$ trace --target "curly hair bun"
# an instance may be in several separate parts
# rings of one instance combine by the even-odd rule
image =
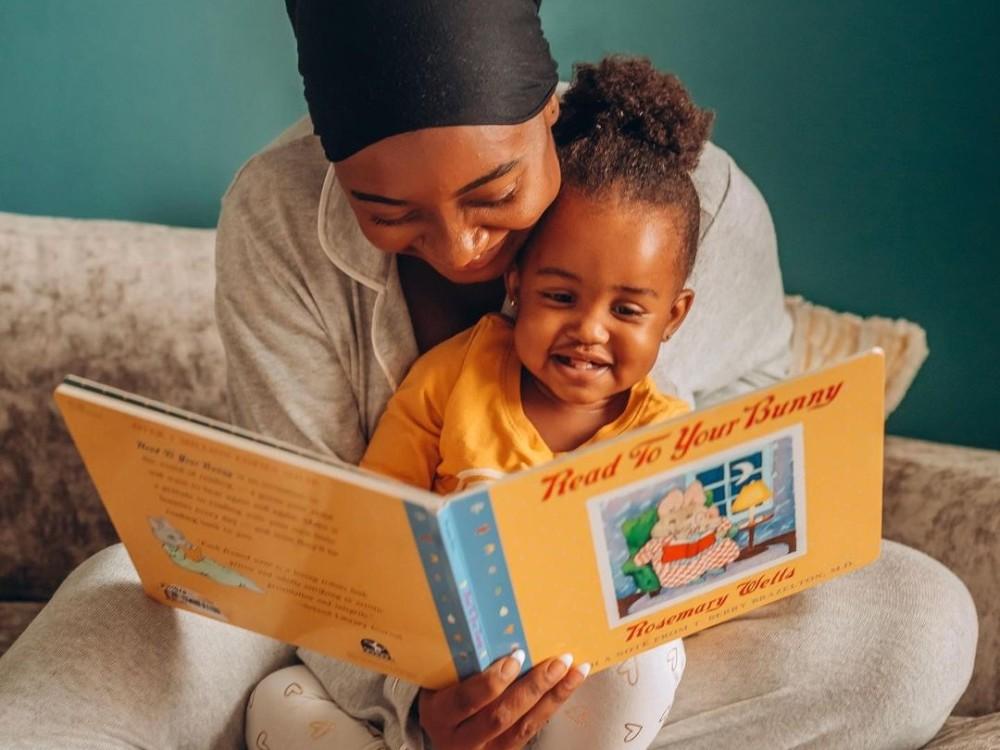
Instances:
[[[647,151],[664,160],[664,171],[690,172],[695,168],[714,119],[712,113],[695,105],[686,89],[676,76],[658,71],[647,58],[611,56],[596,64],[582,63],[574,66],[574,81],[563,98],[561,115],[554,129],[556,142],[565,147],[580,139],[589,140],[595,147],[600,141],[617,140],[629,142],[631,150]]]
[[[564,182],[592,197],[604,198],[613,194],[616,198],[681,209],[684,252],[680,265],[685,275],[692,269],[696,257],[701,205],[691,177],[709,134],[714,117],[712,113],[696,106],[678,77],[657,71],[648,59],[613,56],[596,63],[575,65],[573,83],[563,98],[560,116],[553,129]]]

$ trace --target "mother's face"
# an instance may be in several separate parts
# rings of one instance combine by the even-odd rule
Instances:
[[[429,128],[386,138],[337,163],[335,171],[366,238],[384,252],[409,254],[426,262],[440,274],[454,283],[473,283],[498,278],[511,263],[527,234],[559,192],[560,170],[550,129],[558,116],[558,101],[554,95],[544,109],[532,119],[519,125],[464,126]]]

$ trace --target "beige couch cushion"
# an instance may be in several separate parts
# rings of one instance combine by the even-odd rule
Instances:
[[[786,300],[786,307],[793,320],[792,355],[793,359],[791,372],[796,375],[877,346],[883,349],[886,359],[886,389],[885,408],[887,417],[898,406],[928,354],[925,332],[918,324],[902,319],[895,320],[874,316],[865,318],[849,313],[840,313],[811,303],[798,296],[788,296]]]
[[[214,232],[122,222],[57,219],[0,213],[0,340],[3,344],[0,374],[0,600],[45,600],[76,564],[117,539],[53,404],[51,393],[67,372],[89,377],[212,416],[225,417],[223,352],[213,323]]]

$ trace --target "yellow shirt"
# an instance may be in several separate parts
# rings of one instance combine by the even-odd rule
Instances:
[[[474,484],[495,480],[503,475],[550,461],[556,456],[523,411],[520,393],[521,366],[513,347],[513,324],[500,314],[488,314],[473,326],[430,350],[417,360],[387,405],[361,463],[363,467],[440,494],[449,494]],[[649,375],[632,388],[626,408],[617,419],[603,427],[583,445],[613,437],[637,427],[663,421],[688,411],[688,405],[682,400],[659,393]]]

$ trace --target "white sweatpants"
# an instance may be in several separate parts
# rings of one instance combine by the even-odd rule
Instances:
[[[589,677],[553,716],[531,745],[533,750],[643,750],[649,746],[667,717],[686,662],[683,643],[676,639]],[[249,750],[325,750],[383,750],[387,747],[376,729],[342,711],[307,667],[300,664],[274,672],[257,685],[248,704],[246,718],[246,742]]]

